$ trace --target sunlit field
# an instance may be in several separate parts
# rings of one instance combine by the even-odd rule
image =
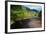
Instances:
[[[11,29],[15,29],[24,28],[40,28],[42,23],[40,22],[42,21],[41,18],[41,12],[42,14],[41,6],[36,6],[24,5],[11,5],[10,10],[10,19]]]

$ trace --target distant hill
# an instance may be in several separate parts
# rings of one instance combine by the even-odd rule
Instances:
[[[31,9],[27,7],[24,7],[29,11],[37,12],[38,14],[39,11],[35,9]]]

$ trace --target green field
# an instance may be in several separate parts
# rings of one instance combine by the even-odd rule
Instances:
[[[11,15],[10,13],[11,17],[11,20],[15,20],[13,21],[17,20],[28,19],[33,18],[31,17],[37,16],[38,18],[39,14],[38,12],[34,12],[32,11],[28,8],[21,5],[11,5],[11,13],[10,11]]]

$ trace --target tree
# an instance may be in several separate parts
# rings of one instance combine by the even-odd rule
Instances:
[[[41,18],[42,14],[42,11],[40,11],[38,16]]]

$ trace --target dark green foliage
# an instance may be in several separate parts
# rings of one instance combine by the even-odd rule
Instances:
[[[40,11],[38,16],[41,18],[42,14],[42,11]]]
[[[12,9],[16,11],[20,11],[18,10],[22,9],[22,6],[18,5],[11,5],[11,9]]]
[[[11,5],[11,19],[15,20],[17,18],[21,18],[21,16],[23,16],[22,6],[18,5]]]

